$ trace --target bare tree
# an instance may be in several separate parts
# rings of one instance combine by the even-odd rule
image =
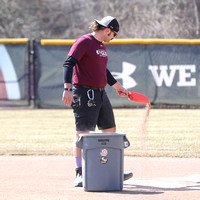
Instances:
[[[85,33],[90,32],[88,28],[91,22],[95,19],[100,19],[106,15],[116,16],[120,23],[120,32],[117,37],[121,38],[199,38],[200,28],[199,22],[200,16],[200,0],[114,0],[88,0],[86,1],[80,0],[19,0],[0,0],[0,37],[5,38],[20,37],[37,38],[35,39],[48,38],[76,38]]]

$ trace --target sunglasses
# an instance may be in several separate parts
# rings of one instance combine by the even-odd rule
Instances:
[[[114,33],[114,37],[115,37],[117,36],[117,32],[114,31],[110,29],[112,33],[113,32]]]
[[[112,32],[114,33],[114,37],[118,36],[117,35],[117,32],[113,31]]]

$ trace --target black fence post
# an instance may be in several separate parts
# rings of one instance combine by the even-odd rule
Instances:
[[[36,94],[37,89],[36,86],[37,88],[36,77],[36,43],[35,39],[32,39],[30,43],[29,59],[30,71],[30,83],[29,81],[30,89],[30,100],[31,100],[33,104],[33,108],[36,108],[37,106],[37,102],[36,104],[37,99]]]

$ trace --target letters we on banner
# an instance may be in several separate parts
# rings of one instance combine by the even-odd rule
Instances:
[[[194,65],[169,65],[171,66],[163,65],[159,66],[155,65],[151,65],[148,67],[152,74],[154,79],[158,87],[162,87],[165,82],[165,84],[167,87],[171,87],[172,84],[174,80],[175,74],[176,73],[178,73],[179,79],[178,83],[177,81],[177,86],[180,87],[189,87],[196,86],[196,78],[192,78],[192,74],[196,72],[196,66]],[[159,75],[158,71],[159,69],[160,73]]]

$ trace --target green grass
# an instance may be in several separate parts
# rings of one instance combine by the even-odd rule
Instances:
[[[141,132],[141,125],[145,110],[143,109],[114,109],[117,127],[117,132],[122,133],[126,133],[131,145],[129,148],[125,149],[125,155],[134,156],[171,157],[193,157],[200,158],[200,109],[152,109],[150,112],[147,131],[145,134]],[[74,117],[71,109],[53,110],[37,109],[39,110],[0,110],[0,155],[72,155],[72,149],[75,132]],[[100,132],[97,129],[96,132]]]

